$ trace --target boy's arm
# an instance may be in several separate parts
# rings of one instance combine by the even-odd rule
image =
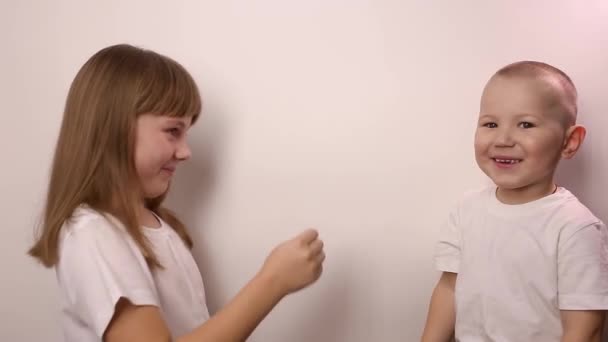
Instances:
[[[447,342],[452,341],[454,334],[456,313],[455,313],[454,295],[457,273],[443,272],[434,290],[432,295],[427,318],[421,341],[424,342]]]
[[[561,310],[561,317],[563,328],[563,334],[561,342],[601,342],[601,337],[602,329],[604,321],[604,311],[596,310],[583,311],[565,310]]]
[[[608,308],[606,293],[608,286],[608,257],[608,230],[602,222],[596,222],[580,228],[574,224],[561,232],[558,254],[558,284],[559,304],[563,329],[562,342],[577,341],[590,341],[597,342],[601,341],[601,335],[605,312]]]

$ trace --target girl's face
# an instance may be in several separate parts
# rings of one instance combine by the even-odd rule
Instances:
[[[191,152],[186,140],[187,133],[191,125],[192,117],[174,117],[150,114],[143,114],[138,117],[136,127],[135,160],[135,166],[142,188],[144,198],[156,198],[167,192],[173,175],[179,163],[190,158]]]

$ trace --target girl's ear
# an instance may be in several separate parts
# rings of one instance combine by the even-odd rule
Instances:
[[[566,133],[566,137],[562,151],[562,158],[566,159],[570,159],[574,156],[581,146],[585,138],[586,134],[586,129],[581,125],[574,125],[568,129]]]

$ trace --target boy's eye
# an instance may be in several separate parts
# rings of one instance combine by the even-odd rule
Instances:
[[[483,123],[482,125],[483,127],[492,128],[496,128],[497,126],[497,124],[493,122],[486,122],[488,123]]]
[[[530,128],[535,127],[535,125],[529,122],[523,122],[519,123],[519,125],[521,128],[527,129]]]

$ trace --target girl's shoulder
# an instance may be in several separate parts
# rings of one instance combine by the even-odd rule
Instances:
[[[120,222],[110,214],[100,212],[86,205],[81,205],[75,209],[71,216],[66,221],[63,226],[61,234],[63,239],[76,236],[108,237],[109,235],[114,236],[122,236],[125,232]]]

